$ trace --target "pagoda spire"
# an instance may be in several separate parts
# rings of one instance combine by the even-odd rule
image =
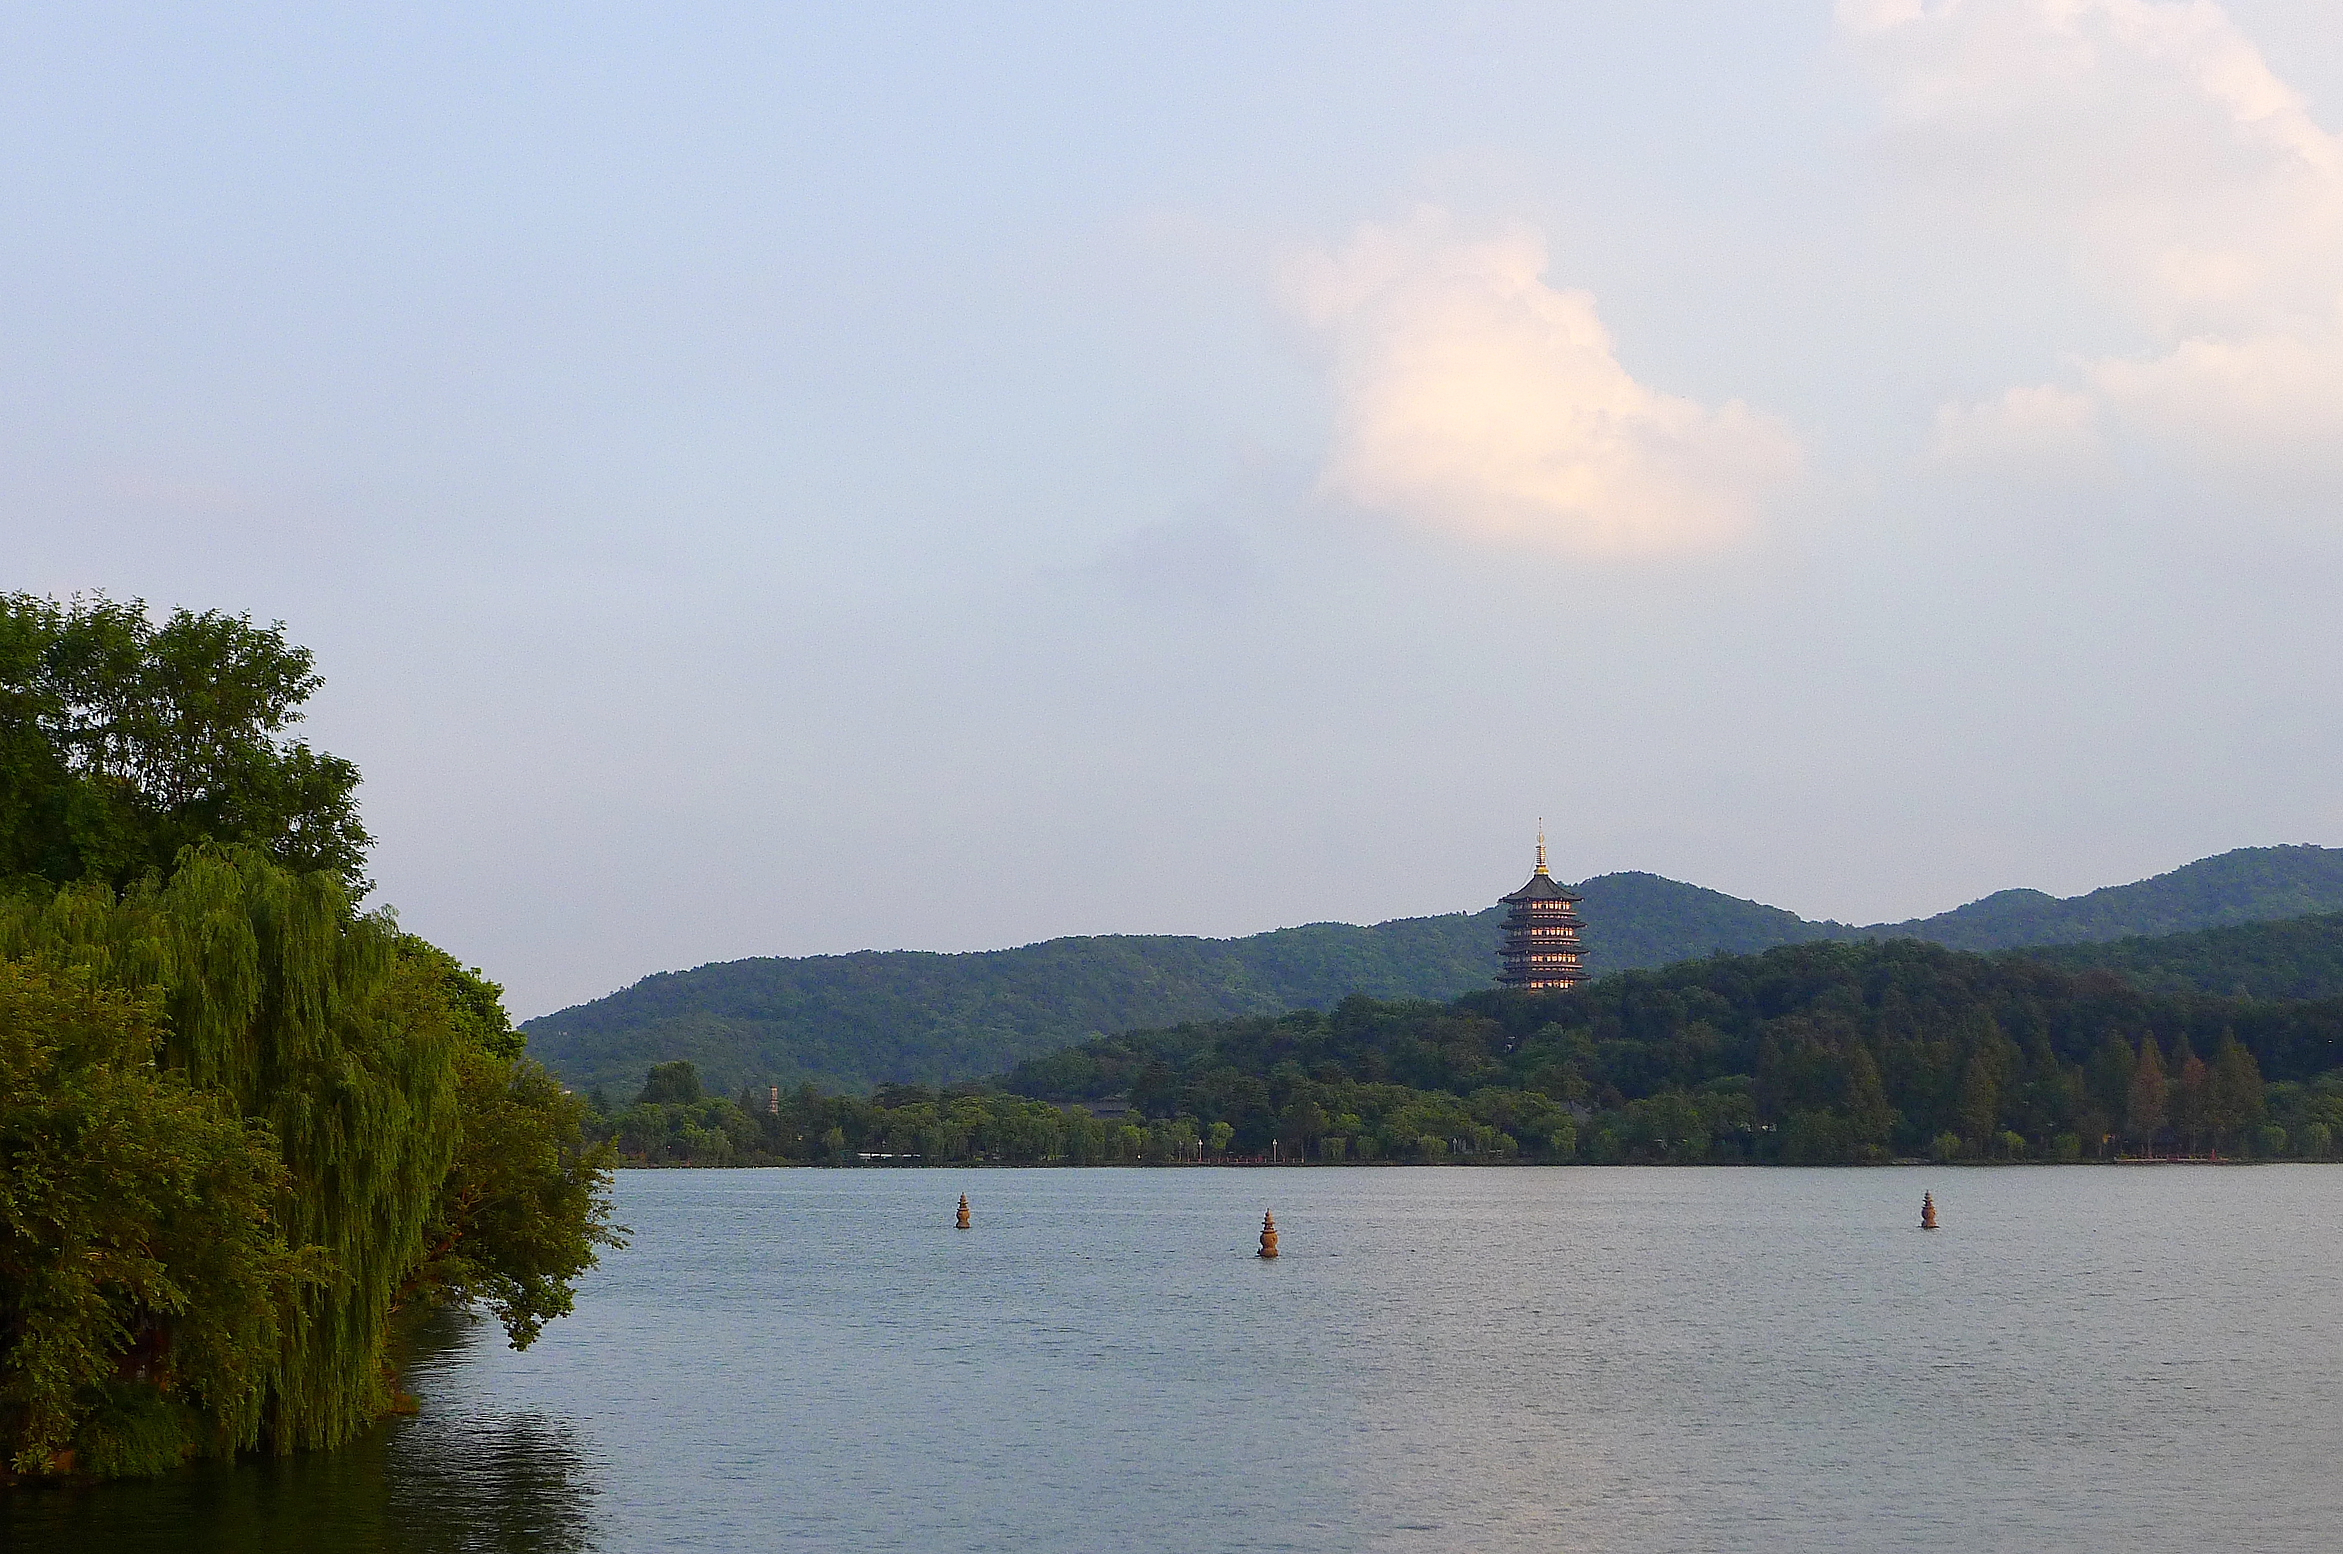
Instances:
[[[1538,823],[1536,850],[1536,864],[1534,874],[1539,875],[1548,875],[1548,869],[1545,834],[1542,817],[1540,817]]]

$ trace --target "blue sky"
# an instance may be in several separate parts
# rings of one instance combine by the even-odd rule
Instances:
[[[508,982],[526,1015],[705,959],[879,947],[982,948],[1070,932],[1227,932],[1472,908],[1516,884],[1541,813],[1565,874],[1643,867],[1826,916],[1900,918],[2016,883],[2071,893],[2242,844],[2343,840],[2333,607],[2343,572],[2343,57],[2314,3],[1989,0],[1228,8],[1149,17],[1082,8],[743,7],[20,9],[1,18],[0,525],[13,585],[251,611],[317,648],[328,677],[310,731],[364,767],[383,901]]]

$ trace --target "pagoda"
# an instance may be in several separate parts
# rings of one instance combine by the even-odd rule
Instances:
[[[1506,988],[1527,991],[1567,990],[1585,981],[1583,921],[1575,910],[1581,898],[1551,877],[1548,869],[1544,833],[1540,824],[1534,873],[1521,889],[1501,899],[1507,910],[1497,983]]]

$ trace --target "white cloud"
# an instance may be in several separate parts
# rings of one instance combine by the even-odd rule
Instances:
[[[1439,212],[1425,212],[1403,227],[1365,226],[1340,251],[1308,253],[1291,267],[1290,288],[1297,310],[1334,343],[1338,400],[1336,430],[1320,483],[1323,493],[1451,533],[1595,556],[1696,551],[1731,542],[1753,526],[1765,495],[1796,475],[1801,453],[1786,425],[1735,400],[1714,408],[1645,386],[1625,371],[1588,292],[1555,290],[1543,280],[1547,257],[1542,236],[1525,228],[1483,239],[1460,238]]]
[[[2098,405],[2089,395],[2047,384],[2009,388],[1998,398],[1973,406],[1947,405],[1939,408],[1930,452],[1933,460],[1947,465],[2032,466],[2071,464],[2094,457],[2099,452]]]
[[[2332,328],[2320,334],[2264,333],[2240,337],[2207,336],[2189,339],[2168,354],[2092,363],[2089,375],[2105,396],[2142,429],[2187,442],[2209,459],[2259,464],[2333,463],[2343,451],[2343,332]]]
[[[2204,457],[2335,461],[2343,408],[2343,139],[2325,130],[2222,8],[2205,0],[1840,0],[1839,21],[1880,74],[1898,145],[1922,165],[1968,182],[1979,212],[2017,220],[2131,314],[2143,338],[2136,354],[2079,362],[2072,393],[2089,393],[2118,423]],[[1939,414],[1938,439],[1985,431],[1984,414],[2009,417],[2057,407],[2011,401]]]

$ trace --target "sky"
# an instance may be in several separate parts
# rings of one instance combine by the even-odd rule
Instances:
[[[249,613],[314,648],[325,676],[305,736],[361,764],[380,904],[503,982],[524,1018],[708,960],[881,948],[988,949],[1069,933],[1238,933],[1478,908],[1520,883],[1541,815],[1566,878],[1639,868],[1844,921],[1897,920],[2020,884],[2069,895],[2243,845],[2343,841],[2336,599],[2343,596],[2343,55],[2327,0],[1621,0],[1617,3],[909,7],[858,5],[8,7],[0,18],[0,586]]]

